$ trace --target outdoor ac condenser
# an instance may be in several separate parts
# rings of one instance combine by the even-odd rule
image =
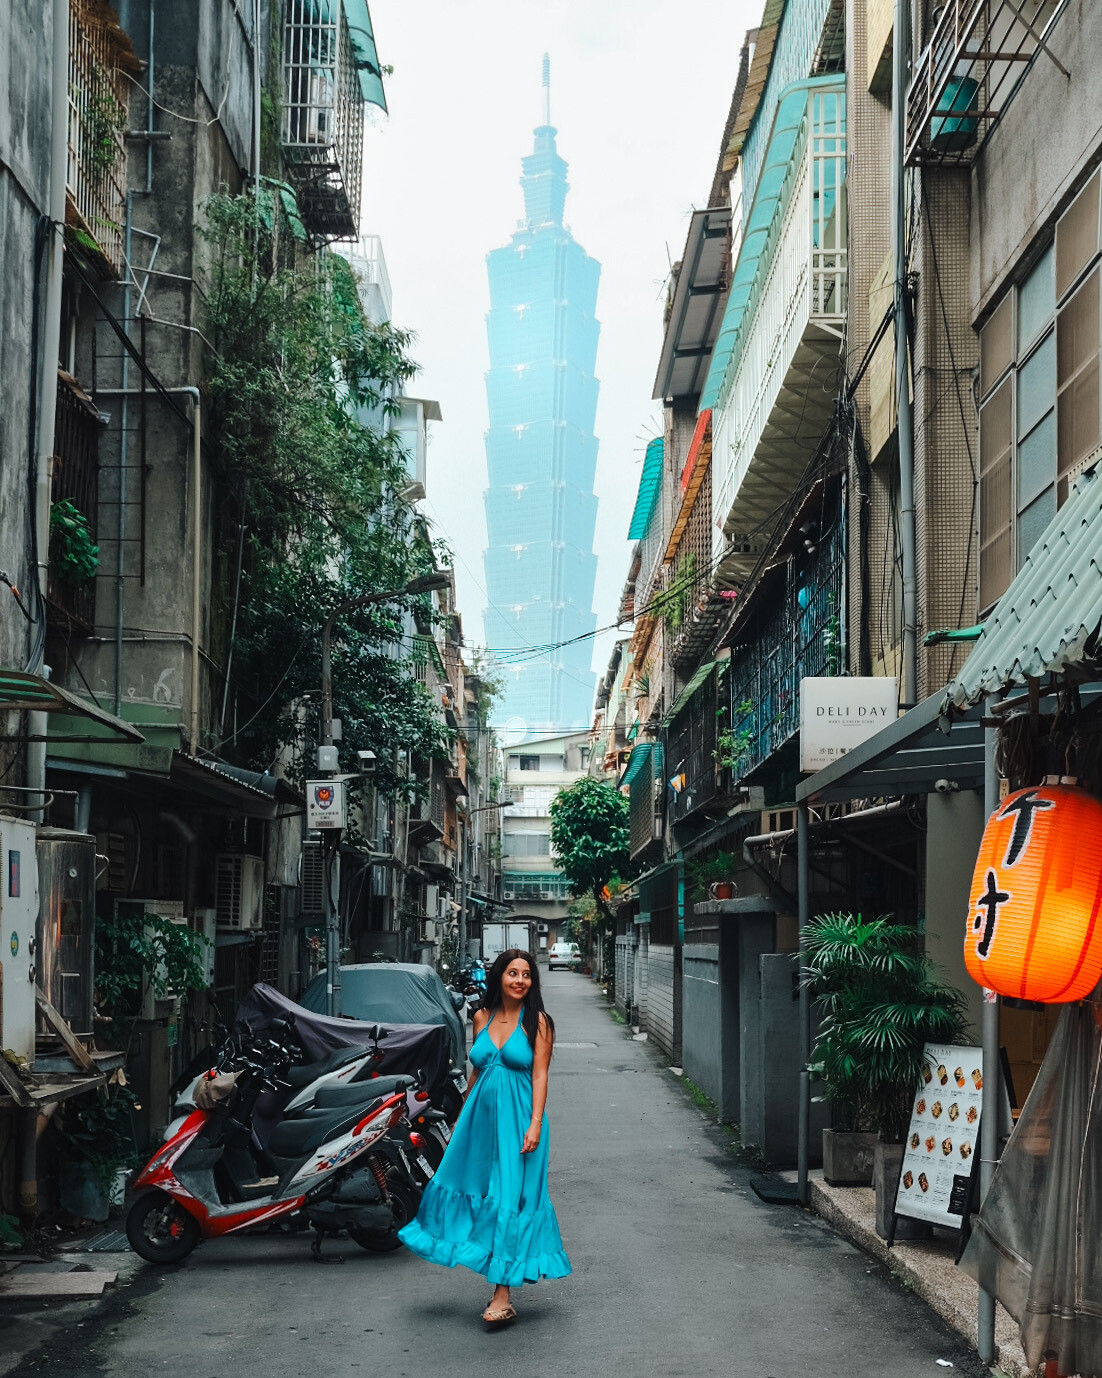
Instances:
[[[219,854],[216,858],[216,895],[217,927],[222,930],[239,932],[258,931],[262,925],[263,881],[264,867],[262,858],[240,854]]]

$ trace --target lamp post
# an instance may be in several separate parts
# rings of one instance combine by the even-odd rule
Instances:
[[[333,779],[337,773],[337,754],[335,750],[331,668],[331,641],[333,628],[338,618],[357,608],[445,587],[450,584],[450,576],[441,570],[411,578],[403,587],[363,595],[347,600],[333,609],[323,624],[321,640],[322,714],[321,732],[322,740],[317,752],[317,769],[324,778]],[[338,895],[339,889],[339,852],[342,827],[334,828],[325,870],[327,1004],[327,1013],[334,1018],[341,1014],[340,948],[341,942]]]
[[[461,968],[466,965],[468,878],[466,825],[469,818],[480,812],[492,810],[504,810],[513,806],[513,801],[507,800],[479,806],[461,815],[460,849],[460,905],[458,921],[458,961]]]

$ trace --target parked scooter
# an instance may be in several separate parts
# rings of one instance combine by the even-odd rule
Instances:
[[[226,1042],[218,1069],[198,1096],[200,1104],[144,1167],[135,1184],[140,1193],[127,1215],[126,1232],[133,1250],[152,1263],[178,1263],[199,1241],[286,1221],[303,1220],[314,1228],[313,1256],[320,1261],[324,1235],[345,1230],[359,1246],[379,1252],[398,1247],[397,1230],[415,1215],[420,1195],[387,1137],[405,1118],[406,1094],[415,1078],[379,1097],[367,1085],[356,1103],[308,1111],[277,1124],[260,1164],[253,1147],[250,1117],[262,1091],[280,1089],[293,1053],[276,1039],[250,1039],[239,1032]]]

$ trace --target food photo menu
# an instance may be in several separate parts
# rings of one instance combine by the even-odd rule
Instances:
[[[926,1044],[926,1063],[913,1103],[895,1205],[896,1213],[956,1229],[961,1227],[972,1169],[979,1150],[979,1130],[983,1083],[983,1050],[977,1047]]]

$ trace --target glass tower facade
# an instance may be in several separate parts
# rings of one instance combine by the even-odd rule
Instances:
[[[535,130],[534,150],[522,162],[525,215],[509,244],[487,255],[491,307],[487,319],[490,366],[486,377],[489,417],[486,445],[489,485],[485,500],[488,535],[485,569],[489,605],[484,612],[485,641],[496,653],[506,687],[494,717],[512,740],[590,726],[596,680],[591,670],[592,640],[560,645],[594,630],[593,598],[596,564],[593,545],[597,501],[593,491],[597,446],[594,425],[598,386],[594,371],[599,328],[595,312],[600,265],[577,244],[563,222],[568,166],[556,151],[555,130],[547,122]]]

